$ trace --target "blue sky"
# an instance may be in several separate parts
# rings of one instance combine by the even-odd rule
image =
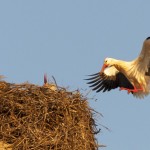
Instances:
[[[57,82],[60,86],[69,87],[70,90],[80,89],[83,94],[85,94],[90,90],[84,79],[86,75],[98,72],[101,68],[103,61],[105,57],[112,57],[125,60],[131,60],[137,57],[140,52],[144,39],[150,36],[150,18],[149,14],[150,0],[142,0],[132,1],[128,0],[124,1],[114,0],[116,1],[88,0],[31,0],[24,0],[26,1],[16,0],[12,1],[9,0],[5,1],[0,1],[0,47],[1,57],[0,70],[1,74],[7,76],[6,81],[17,83],[28,81],[32,83],[42,85],[43,83],[43,74],[46,72],[51,80],[52,75],[56,78]],[[99,93],[91,92],[88,96],[88,98],[94,98],[98,100],[89,100],[90,107],[103,114],[103,118],[98,116],[96,117],[98,124],[102,124],[108,127],[111,131],[108,131],[100,126],[98,127],[102,128],[101,134],[97,136],[99,142],[106,145],[105,150],[145,150],[150,149],[150,95],[143,100],[135,99],[132,95],[128,95],[125,91],[120,91],[117,89],[106,93]]]

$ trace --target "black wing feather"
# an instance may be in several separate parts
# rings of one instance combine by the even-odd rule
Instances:
[[[88,87],[94,87],[98,85],[103,81],[99,80],[98,81]]]
[[[100,76],[99,78],[93,80],[89,82],[86,83],[88,84],[92,84],[98,82],[96,81],[101,81],[101,80]]]
[[[115,78],[113,78],[101,72],[97,73],[89,76],[94,76],[91,78],[85,79],[88,80],[92,80],[86,84],[92,84],[88,87],[92,87],[92,90],[96,90],[96,92],[104,91],[103,92],[109,91],[116,88],[121,87],[127,88],[130,89],[134,89],[133,85],[130,82],[123,73],[119,72],[117,73]]]
[[[91,80],[96,79],[100,77],[98,74],[97,76],[86,79],[87,80]]]
[[[126,77],[123,73],[119,72],[116,76],[116,80],[118,80],[117,83],[118,81],[118,86],[121,87],[127,88],[130,89],[134,89],[134,87]]]

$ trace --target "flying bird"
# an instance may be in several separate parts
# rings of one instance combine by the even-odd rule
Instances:
[[[127,90],[128,93],[132,93],[134,97],[143,98],[149,94],[150,92],[150,37],[149,37],[143,42],[143,46],[141,51],[139,55],[136,59],[126,62],[128,61],[119,60],[112,58],[106,58],[102,67],[101,71],[95,74],[90,75],[91,77],[85,80],[89,80],[90,81],[86,84],[90,84],[90,87],[97,92],[103,91],[103,92],[112,90],[119,87],[121,91],[122,90]]]

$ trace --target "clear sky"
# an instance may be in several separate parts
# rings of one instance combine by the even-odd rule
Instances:
[[[84,79],[86,75],[98,72],[101,68],[104,58],[109,57],[126,60],[131,60],[137,57],[141,49],[143,42],[150,34],[150,0],[141,0],[133,1],[129,0],[123,1],[117,0],[113,1],[103,0],[26,0],[8,0],[0,1],[0,50],[1,54],[0,69],[0,74],[7,76],[6,81],[17,83],[28,81],[32,83],[42,85],[43,83],[43,74],[46,72],[51,80],[52,75],[56,78],[57,82],[60,86],[69,87],[70,90],[80,89],[83,94],[90,90]],[[87,96],[90,98],[94,97],[98,101],[90,100],[89,102],[90,106],[103,114],[103,118],[97,116],[98,124],[102,124],[108,127],[111,130],[109,131],[99,126],[102,130],[98,137],[99,142],[108,146],[103,150],[150,150],[150,95],[143,100],[136,99],[132,95],[128,95],[126,91],[120,91],[117,89],[106,93],[98,93],[92,92]]]

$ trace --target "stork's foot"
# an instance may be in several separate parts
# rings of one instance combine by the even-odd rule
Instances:
[[[135,87],[133,88],[135,89],[130,89],[122,87],[121,86],[119,90],[121,91],[122,90],[127,90],[128,94],[131,93],[136,93],[140,91],[143,91],[143,88],[142,87],[138,89]]]

